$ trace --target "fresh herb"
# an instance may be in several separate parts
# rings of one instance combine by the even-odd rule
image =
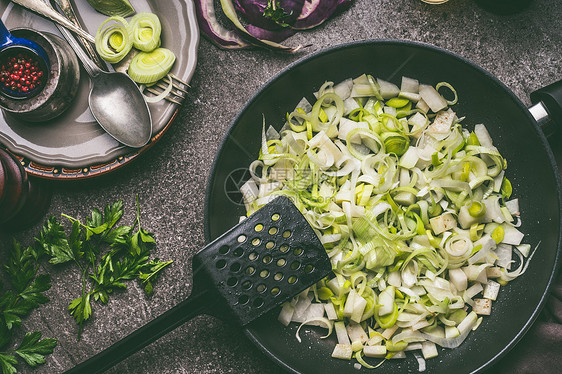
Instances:
[[[283,27],[287,27],[291,26],[285,20],[290,16],[292,12],[288,13],[280,6],[279,1],[269,0],[267,5],[263,12],[263,16],[270,19],[279,25]]]
[[[113,291],[127,289],[126,281],[139,279],[143,285],[146,295],[152,295],[153,285],[159,272],[173,261],[149,260],[150,253],[156,242],[153,234],[141,227],[139,203],[137,198],[136,218],[132,226],[126,225],[117,225],[123,215],[123,201],[118,201],[105,207],[103,213],[97,209],[93,209],[90,216],[83,222],[76,218],[63,214],[72,224],[70,235],[66,235],[63,227],[54,216],[49,217],[36,241],[38,246],[48,255],[50,264],[59,264],[72,262],[78,267],[81,273],[80,296],[70,302],[68,309],[79,326],[78,338],[80,338],[84,322],[88,320],[92,313],[92,301],[99,301],[103,304],[107,304]]]
[[[50,300],[43,293],[51,288],[49,274],[38,274],[39,268],[39,261],[42,253],[33,247],[23,248],[15,239],[13,245],[9,250],[8,260],[4,267],[4,272],[12,287],[4,289],[0,282],[0,350],[5,349],[12,341],[13,331],[22,326],[22,318],[28,315],[33,309]],[[49,338],[41,339],[41,331],[27,332],[22,341],[16,349],[4,351],[0,351],[0,365],[3,374],[12,374],[17,372],[18,357],[24,360],[29,366],[34,367],[45,363],[45,355],[51,354],[57,343],[57,339]]]
[[[69,311],[79,325],[78,338],[81,335],[83,324],[92,315],[92,300],[106,304],[109,300],[109,296],[113,291],[128,288],[124,282],[138,279],[142,284],[147,295],[151,295],[157,275],[173,261],[149,260],[150,252],[156,243],[153,235],[141,226],[139,202],[137,197],[136,217],[132,226],[125,225],[117,226],[123,215],[123,202],[119,201],[106,206],[103,213],[94,208],[84,224],[78,219],[62,214],[73,223],[68,236],[62,224],[52,215],[47,219],[33,245],[25,248],[15,239],[9,251],[8,258],[4,267],[5,278],[10,282],[5,287],[0,281],[0,366],[3,374],[13,374],[17,372],[16,366],[20,358],[33,368],[46,362],[45,356],[52,353],[57,343],[56,338],[43,338],[40,331],[26,333],[18,347],[7,351],[12,342],[13,331],[22,327],[22,318],[50,299],[43,293],[51,288],[49,274],[39,274],[40,263],[46,258],[54,265],[73,262],[81,271],[80,296],[69,303]]]

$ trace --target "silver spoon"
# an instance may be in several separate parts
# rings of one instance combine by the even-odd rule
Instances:
[[[136,148],[142,147],[148,143],[152,134],[152,122],[148,106],[135,82],[127,74],[116,72],[104,72],[87,56],[73,36],[66,28],[89,40],[93,40],[93,37],[67,20],[49,5],[41,0],[11,0],[14,2],[54,21],[60,25],[59,29],[74,50],[81,61],[85,70],[90,77],[92,85],[89,97],[89,103],[90,109],[96,120],[107,133],[120,142],[125,145]]]

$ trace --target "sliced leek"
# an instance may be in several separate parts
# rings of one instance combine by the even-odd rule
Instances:
[[[135,10],[128,0],[88,0],[88,2],[93,8],[99,12],[108,16],[116,16],[127,17],[134,14]]]
[[[117,16],[112,16],[105,20],[98,29],[95,38],[95,42],[96,50],[102,59],[111,63],[116,63],[122,60],[130,51],[133,45],[129,26],[127,22],[123,17]]]
[[[160,45],[161,24],[159,18],[153,13],[142,12],[133,16],[130,22],[130,27],[132,31],[132,40],[134,48],[146,52],[150,52],[159,47]]]
[[[445,82],[432,86],[407,78],[403,93],[392,83],[364,75],[335,85],[328,81],[316,92],[317,102],[310,103],[304,99],[287,116],[287,121],[280,131],[266,130],[264,121],[259,159],[250,168],[252,179],[241,188],[248,216],[277,195],[290,196],[319,236],[330,258],[335,277],[321,281],[287,304],[279,318],[285,325],[291,322],[304,323],[299,314],[293,318],[288,313],[293,307],[321,309],[316,305],[324,305],[325,314],[311,316],[310,320],[330,329],[330,324],[322,318],[333,321],[339,343],[332,357],[347,359],[354,357],[364,367],[374,367],[372,359],[407,357],[404,352],[418,349],[427,360],[437,354],[436,345],[449,349],[458,347],[481,320],[477,313],[487,314],[497,292],[489,289],[506,283],[524,273],[532,256],[524,256],[516,247],[528,254],[530,246],[521,243],[525,235],[515,227],[513,216],[519,217],[518,201],[503,202],[514,192],[505,174],[507,164],[483,125],[476,125],[473,133],[467,131],[451,107],[459,98],[453,87]],[[412,100],[426,101],[430,111],[412,108]],[[447,101],[437,90],[448,87],[455,96]],[[516,269],[511,269],[513,255],[520,260]]]
[[[151,52],[139,52],[131,61],[128,71],[129,76],[136,82],[142,84],[150,84],[155,82],[166,76],[168,74],[174,63],[176,58],[173,52],[165,48],[159,48]]]
[[[141,52],[133,56],[128,66],[128,74],[135,82],[149,86],[168,75],[176,59],[175,53],[165,48],[160,48],[161,24],[159,19],[155,14],[144,12],[135,15],[131,20],[130,24],[123,18],[119,16],[111,16],[101,24],[96,34],[96,49],[103,60],[113,63],[118,63],[130,52],[133,47]]]
[[[147,103],[154,103],[163,100],[172,92],[173,86],[172,78],[168,76],[167,79],[168,84],[164,90],[162,92],[155,96],[149,96],[144,94],[144,92],[147,87],[146,85],[142,84],[139,86],[141,93],[142,93],[144,98]]]

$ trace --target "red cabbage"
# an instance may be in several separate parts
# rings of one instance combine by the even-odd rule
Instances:
[[[223,11],[225,15],[233,24],[240,32],[244,33],[244,38],[254,45],[266,48],[278,50],[287,52],[291,53],[295,52],[301,48],[301,46],[293,47],[286,46],[273,41],[257,38],[249,33],[245,26],[241,23],[237,13],[234,5],[233,0],[220,0]]]
[[[339,0],[338,3],[336,10],[334,13],[335,14],[339,14],[345,11],[350,8],[353,2],[353,0]]]
[[[196,0],[195,2],[196,14],[199,26],[203,34],[219,47],[230,49],[237,49],[250,47],[251,45],[242,39],[236,31],[227,29],[220,24],[219,23],[216,17],[214,4],[214,0]]]
[[[269,30],[265,29],[252,25],[248,25],[246,28],[249,33],[253,36],[259,39],[272,41],[278,43],[282,41],[295,34],[296,32],[295,30],[286,28],[277,30]]]
[[[291,52],[297,51],[300,47],[292,48],[279,43],[295,33],[295,30],[304,30],[318,26],[333,15],[348,9],[354,0],[220,0],[223,13],[232,23],[233,29],[228,29],[219,23],[215,13],[214,0],[195,0],[197,18],[202,34],[209,38],[217,46],[228,49],[237,49],[255,46]],[[247,26],[240,22],[240,15],[244,18]]]
[[[318,26],[330,17],[335,11],[340,1],[345,2],[341,0],[311,0],[310,2],[306,2],[301,14],[292,26],[292,28],[299,30],[309,29]]]
[[[236,9],[249,24],[268,30],[278,30],[289,26],[293,24],[301,13],[306,0],[235,0],[233,0]],[[274,2],[277,7],[278,17],[263,15],[266,11]]]

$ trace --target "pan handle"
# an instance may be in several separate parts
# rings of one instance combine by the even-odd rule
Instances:
[[[545,87],[537,90],[531,93],[530,98],[534,105],[528,109],[529,110],[547,137],[548,136],[553,135],[562,125],[562,79]]]

